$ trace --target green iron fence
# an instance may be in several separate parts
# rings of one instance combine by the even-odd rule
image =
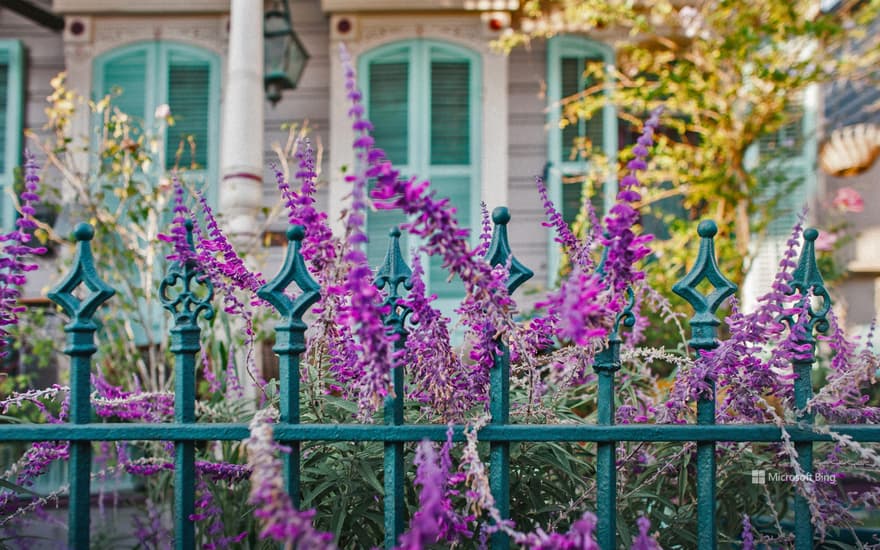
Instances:
[[[243,440],[249,436],[247,424],[195,422],[195,358],[200,349],[199,316],[213,317],[213,290],[192,262],[174,262],[160,287],[160,300],[175,318],[170,338],[175,359],[175,422],[157,424],[91,423],[90,388],[91,357],[95,352],[96,310],[115,293],[97,275],[89,241],[95,236],[92,227],[82,223],[75,228],[76,253],[71,271],[49,295],[68,315],[66,354],[70,356],[70,423],[0,425],[0,441],[70,441],[69,546],[75,549],[89,548],[91,447],[94,441],[150,440],[175,442],[174,483],[175,547],[180,550],[195,548],[195,530],[189,516],[195,512],[195,444],[200,441]],[[697,402],[697,424],[614,424],[615,373],[620,367],[620,327],[633,324],[632,312],[625,311],[617,318],[606,348],[596,356],[595,369],[598,376],[598,424],[545,425],[509,424],[509,352],[501,339],[490,375],[490,424],[480,431],[479,437],[490,444],[490,485],[503,519],[509,517],[510,444],[518,442],[596,442],[598,544],[606,550],[616,547],[616,442],[697,442],[698,549],[716,548],[716,442],[780,442],[783,431],[775,425],[715,425],[715,397]],[[304,229],[295,225],[287,231],[289,243],[281,272],[257,292],[281,314],[273,350],[280,358],[280,422],[273,428],[276,438],[292,448],[284,463],[286,486],[295,506],[299,501],[300,443],[304,441],[384,443],[384,485],[385,547],[393,547],[405,524],[403,444],[428,439],[441,442],[447,438],[445,425],[406,425],[403,420],[403,370],[395,369],[392,380],[396,396],[385,401],[384,424],[301,424],[299,410],[299,360],[305,349],[305,313],[318,300],[320,288],[307,272],[300,250]],[[706,220],[699,225],[700,247],[694,267],[673,289],[694,307],[689,345],[698,353],[716,347],[717,309],[736,289],[718,269],[714,249],[715,223]],[[393,230],[383,266],[377,272],[376,285],[386,289],[386,303],[393,305],[385,324],[401,336],[396,345],[405,346],[407,311],[396,305],[402,286],[407,287],[411,273],[400,252],[399,231]],[[815,344],[814,331],[825,329],[830,300],[817,267],[813,242],[819,233],[808,228],[792,286],[797,293],[824,297],[823,307],[810,310],[809,330],[804,343]],[[533,274],[512,256],[506,228],[510,218],[506,207],[493,211],[494,233],[486,258],[494,265],[510,263],[509,292],[513,292]],[[812,445],[831,438],[809,428],[813,416],[803,413],[798,424],[785,427],[796,446],[800,466],[806,474],[813,472]],[[813,549],[813,532],[807,500],[796,495],[793,526],[797,550]],[[794,362],[796,408],[803,410],[812,395],[810,373],[815,357]],[[835,425],[830,428],[859,442],[880,442],[880,425]],[[490,542],[494,549],[508,549],[510,542],[504,533],[496,533]],[[294,300],[284,292],[292,282],[301,290]],[[81,284],[90,292],[82,300],[73,294]],[[464,440],[463,426],[454,426],[453,439]],[[698,288],[706,280],[714,289],[705,295]]]

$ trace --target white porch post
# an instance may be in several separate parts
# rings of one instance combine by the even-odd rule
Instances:
[[[219,187],[219,210],[225,231],[232,242],[239,245],[253,238],[257,230],[257,217],[262,206],[263,181],[264,69],[263,22],[263,2],[254,0],[231,0],[227,69],[223,107],[221,146],[221,179]],[[247,371],[246,352],[240,348],[235,355],[238,376],[247,399],[253,399],[258,391]],[[255,370],[260,371],[260,356],[257,352]]]
[[[253,236],[257,227],[257,216],[262,206],[264,100],[263,95],[263,4],[252,0],[231,0],[227,74],[223,104],[223,118],[221,142],[221,180],[219,190],[219,209],[223,216],[225,228],[229,235],[236,240]]]

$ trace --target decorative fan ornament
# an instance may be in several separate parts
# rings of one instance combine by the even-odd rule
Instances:
[[[880,154],[880,126],[873,124],[857,124],[835,130],[821,147],[819,158],[821,168],[826,174],[842,177],[857,175],[868,170]]]

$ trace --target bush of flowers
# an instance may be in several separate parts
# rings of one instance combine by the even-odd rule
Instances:
[[[787,430],[801,412],[794,406],[792,361],[804,355],[802,321],[810,304],[791,289],[802,227],[796,227],[772,287],[753,312],[740,311],[734,301],[725,322],[728,335],[715,349],[694,357],[681,343],[649,347],[644,341],[647,311],[660,312],[668,323],[682,323],[664,297],[649,286],[639,265],[650,255],[650,236],[639,233],[640,172],[646,171],[662,112],[651,112],[622,177],[616,205],[580,239],[574,236],[537,180],[550,227],[570,261],[570,274],[531,311],[521,311],[507,289],[508,265],[491,266],[484,258],[492,234],[487,212],[475,245],[456,217],[455,207],[416,177],[404,177],[375,146],[350,59],[343,53],[357,163],[346,179],[352,190],[342,234],[332,233],[326,214],[316,208],[316,156],[307,138],[297,139],[295,173],[276,170],[278,186],[290,223],[305,227],[302,254],[322,293],[308,319],[307,346],[301,366],[303,423],[376,422],[385,399],[393,395],[392,370],[405,369],[405,421],[466,426],[464,442],[423,443],[408,447],[408,524],[398,548],[483,547],[494,532],[503,531],[520,547],[539,549],[595,549],[595,444],[519,443],[511,447],[511,519],[502,521],[489,487],[486,449],[478,435],[487,422],[489,374],[499,341],[510,347],[512,423],[593,423],[597,409],[595,361],[624,309],[632,302],[634,325],[624,332],[615,422],[638,424],[695,422],[695,402],[717,386],[717,423],[772,423],[782,428],[782,440],[770,444],[718,443],[718,540],[723,544],[786,546],[794,540],[785,525],[794,491],[807,498],[817,536],[822,540],[858,526],[880,503],[880,459],[876,446],[859,444],[826,428],[832,423],[878,423],[880,409],[868,402],[876,389],[877,353],[869,344],[848,340],[832,311],[817,351],[824,382],[808,405],[819,432],[831,434],[832,443],[815,444],[815,479],[783,484],[751,485],[752,469],[803,474]],[[163,246],[168,260],[193,259],[214,285],[227,321],[206,321],[197,410],[199,422],[248,422],[251,436],[243,442],[206,442],[198,448],[196,522],[200,547],[261,548],[280,542],[290,548],[370,548],[382,539],[382,446],[377,443],[304,443],[300,510],[283,488],[280,456],[289,450],[272,439],[278,413],[278,383],[261,379],[252,366],[261,325],[272,313],[255,292],[266,282],[233,248],[204,195],[190,193],[182,175],[170,187],[154,182],[148,196],[172,193],[173,217],[167,230],[137,236],[145,245]],[[620,443],[617,450],[618,543],[640,549],[693,547],[696,539],[695,443]],[[92,402],[98,422],[165,422],[173,419],[173,394],[168,391],[168,346],[149,347],[146,358],[105,342],[93,376]],[[139,548],[164,548],[170,544],[170,485],[174,448],[170,443],[97,443],[98,479],[126,473],[143,482],[146,513],[137,516],[131,530]],[[364,252],[366,216],[369,208],[401,211],[408,219],[401,229],[418,237],[421,245],[411,258],[412,286],[400,303],[412,309],[402,349],[383,321],[389,312]],[[25,532],[27,519],[41,516],[65,489],[37,498],[25,496],[27,488],[55,461],[67,460],[67,442],[37,442],[5,472],[0,524],[7,533]],[[19,289],[31,267],[25,258],[41,250],[23,246],[30,237],[19,229],[4,237],[6,253],[0,268],[3,345],[15,338]],[[423,257],[439,257],[446,269],[463,282],[467,294],[456,312],[466,340],[460,347],[451,344],[456,325],[433,306],[435,297],[426,293]],[[36,407],[46,422],[66,422],[67,387],[59,386],[8,395],[0,404],[6,416]],[[31,225],[38,186],[36,165],[29,156],[19,227]],[[107,150],[105,166],[123,166],[134,149],[150,157],[146,142]],[[129,197],[150,181],[133,169],[125,172]],[[145,311],[140,299],[151,289],[150,282],[130,294],[129,311]],[[118,223],[93,206],[99,234]],[[162,214],[149,210],[141,217],[156,227]],[[126,120],[115,111],[107,116],[117,131]],[[238,361],[243,360],[253,380],[240,381]],[[194,251],[187,244],[186,224],[193,223]],[[655,363],[674,366],[672,375],[660,375]],[[106,320],[111,329],[123,322],[118,314]],[[122,282],[132,271],[119,269],[116,280]],[[250,384],[257,388],[253,399],[243,389]]]

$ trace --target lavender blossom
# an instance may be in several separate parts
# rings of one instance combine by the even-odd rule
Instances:
[[[649,533],[650,527],[650,520],[642,515],[637,521],[637,525],[640,533],[633,539],[631,550],[663,550],[657,542]]]
[[[291,225],[303,225],[306,230],[301,251],[303,258],[311,264],[314,273],[320,277],[335,258],[336,252],[333,242],[332,232],[327,222],[327,213],[319,212],[315,207],[316,177],[314,151],[310,141],[307,139],[300,143],[296,154],[299,164],[295,177],[302,183],[299,191],[292,190],[283,173],[276,167],[274,168],[277,185],[288,210],[288,220]]]
[[[40,201],[38,193],[39,181],[39,168],[33,155],[25,150],[24,180],[25,186],[21,196],[20,216],[16,221],[16,229],[9,233],[0,235],[0,242],[4,242],[3,253],[0,257],[0,358],[5,357],[8,353],[4,348],[8,347],[10,333],[8,327],[18,325],[18,315],[26,309],[18,304],[18,299],[21,295],[21,288],[26,282],[26,273],[37,269],[38,265],[25,261],[28,256],[45,254],[47,248],[26,246],[33,238],[26,231],[36,229],[34,204]]]
[[[402,303],[411,308],[410,321],[419,329],[411,331],[408,336],[403,362],[411,379],[409,387],[409,397],[427,405],[431,411],[445,421],[461,420],[465,412],[473,405],[472,394],[467,391],[469,387],[468,373],[451,344],[448,319],[430,305],[437,295],[427,296],[423,278],[424,272],[418,255],[414,255],[412,262],[412,287]]]
[[[356,359],[356,370],[362,373],[358,383],[359,417],[367,420],[379,407],[385,397],[393,394],[390,379],[391,370],[397,366],[397,357],[392,348],[397,335],[387,333],[383,321],[387,308],[381,305],[379,291],[373,283],[373,274],[362,246],[368,241],[364,231],[365,221],[367,180],[374,175],[371,166],[374,158],[373,141],[369,134],[372,125],[364,118],[360,92],[357,88],[355,73],[348,52],[341,45],[341,55],[345,69],[346,87],[352,105],[349,114],[353,121],[353,128],[356,138],[353,145],[356,151],[356,168],[353,174],[346,176],[346,181],[353,184],[352,193],[352,207],[347,220],[349,250],[344,257],[351,266],[342,290],[350,297],[350,303],[342,312],[343,320],[349,324],[357,338],[358,352]]]
[[[635,264],[649,254],[650,250],[645,244],[651,240],[651,235],[636,235],[632,230],[639,220],[639,214],[632,205],[642,199],[636,188],[639,184],[637,174],[647,168],[646,160],[648,155],[648,149],[653,143],[654,133],[659,125],[659,117],[663,108],[658,108],[653,111],[644,125],[644,129],[633,150],[635,158],[626,165],[630,172],[620,180],[617,201],[605,218],[605,229],[608,234],[600,239],[608,251],[604,267],[608,287],[615,293],[621,293],[638,281],[644,278],[644,273],[634,268]]]
[[[755,544],[753,529],[751,523],[750,518],[748,514],[743,514],[742,527],[742,550],[754,550]]]
[[[256,507],[254,514],[264,524],[260,534],[260,539],[271,539],[301,550],[330,550],[336,548],[331,534],[316,531],[311,523],[316,511],[298,511],[293,507],[290,497],[284,489],[281,460],[277,456],[279,445],[273,440],[272,418],[268,410],[264,409],[256,414],[250,424],[250,438],[245,441],[248,451],[248,463],[252,470],[251,477],[251,489],[248,502]]]

